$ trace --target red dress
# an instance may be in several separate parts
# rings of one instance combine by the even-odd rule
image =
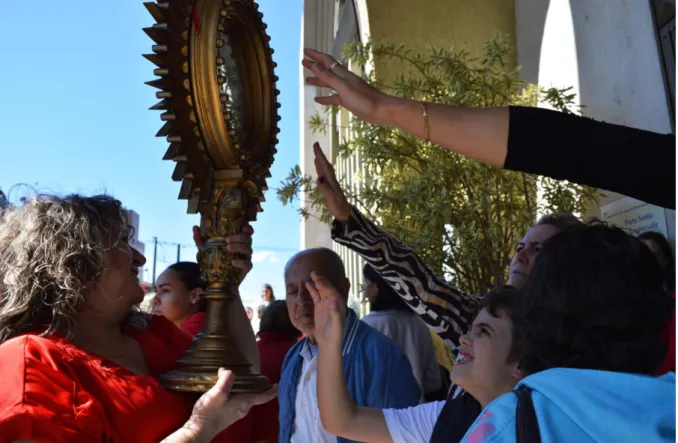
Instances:
[[[296,338],[272,332],[259,332],[259,339],[257,343],[261,362],[261,373],[267,377],[273,383],[279,383],[281,376],[281,370],[284,359],[288,351],[297,342]],[[252,441],[265,440],[270,443],[274,443],[278,441],[279,424],[278,419],[279,406],[278,399],[276,398],[267,403],[259,406],[254,406],[246,418],[252,420]]]
[[[202,331],[202,327],[204,323],[207,314],[203,312],[199,312],[189,317],[182,322],[180,329],[188,334],[192,337],[196,336]]]
[[[152,316],[148,329],[142,332],[127,331],[141,346],[148,369],[149,375],[136,374],[108,360],[78,348],[65,339],[54,336],[45,338],[32,334],[23,335],[0,344],[0,443],[22,440],[65,443],[101,441],[127,443],[160,441],[183,425],[191,415],[192,403],[186,396],[165,390],[157,380],[157,376],[174,368],[176,361],[190,345],[191,339],[163,317]]]
[[[212,440],[212,443],[250,443],[252,441],[252,420],[249,413],[247,416],[225,429]],[[181,325],[181,330],[194,337],[201,332],[207,314],[202,312],[193,315],[186,319]]]
[[[668,372],[675,372],[676,364],[676,320],[675,307],[672,311],[670,320],[665,329],[665,335],[668,346],[667,354],[659,369],[655,375],[662,375]],[[675,301],[675,290],[671,292],[671,296]]]

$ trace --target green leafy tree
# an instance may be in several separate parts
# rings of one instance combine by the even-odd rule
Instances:
[[[353,178],[354,186],[347,186],[345,178],[339,177],[350,201],[371,218],[415,249],[432,269],[442,273],[459,288],[473,294],[484,294],[494,286],[505,283],[509,264],[517,243],[534,222],[538,213],[561,212],[582,213],[595,197],[594,190],[571,183],[493,168],[408,135],[394,128],[371,125],[352,117],[349,125],[351,138],[340,142],[334,157],[346,158],[360,152],[362,172]],[[465,50],[431,48],[420,52],[389,44],[349,44],[344,51],[344,57],[354,66],[364,66],[371,55],[379,67],[387,63],[396,63],[401,74],[387,80],[375,70],[364,78],[389,94],[412,99],[470,107],[483,107],[516,105],[535,106],[539,100],[562,112],[579,112],[570,89],[543,89],[519,81],[519,68],[510,67],[508,61],[513,55],[508,39],[496,37],[486,43],[482,57],[473,57]],[[284,205],[292,202],[303,191],[313,207],[319,209],[324,222],[331,219],[311,178],[303,175],[298,165],[290,173],[277,192]],[[330,109],[327,114],[314,116],[309,123],[315,131],[327,131],[338,109]],[[302,206],[300,212],[305,218],[310,215]]]

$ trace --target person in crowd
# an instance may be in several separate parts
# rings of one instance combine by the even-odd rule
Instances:
[[[432,340],[435,354],[437,362],[443,369],[445,379],[449,379],[449,374],[452,370],[454,365],[454,351],[436,332],[429,328],[429,330]]]
[[[447,383],[443,383],[441,369],[437,362],[429,329],[426,325],[393,290],[370,265],[366,264],[363,268],[364,288],[365,295],[370,305],[370,313],[361,320],[393,340],[407,357],[412,367],[414,375],[422,392],[422,400],[430,398],[442,390],[445,399]]]
[[[328,210],[335,218],[332,227],[332,239],[356,252],[380,274],[385,282],[406,302],[415,313],[453,349],[459,345],[459,338],[470,326],[478,305],[478,297],[466,294],[431,271],[414,251],[395,237],[379,228],[348,202],[339,184],[332,166],[316,142],[314,148],[316,169],[318,176],[318,188],[323,195]],[[508,284],[519,289],[529,277],[537,256],[544,242],[558,233],[573,226],[581,225],[581,221],[570,214],[549,214],[544,216],[526,233],[518,244],[510,265]],[[459,420],[467,425],[456,429],[467,429],[481,411],[479,403],[470,396],[464,397],[459,389],[452,387],[453,395],[447,408],[456,411]],[[435,431],[431,442],[448,441],[441,428]],[[461,439],[463,433],[453,438]]]
[[[246,310],[247,318],[251,321],[252,321],[254,317],[254,313],[253,309],[249,306],[247,308],[246,306]]]
[[[164,316],[182,330],[193,337],[200,333],[206,316],[205,307],[205,302],[201,300],[201,294],[205,289],[204,285],[200,280],[200,269],[198,263],[192,262],[178,262],[171,265],[158,276],[155,285],[156,293],[152,301],[152,314]]]
[[[336,292],[326,280],[314,273],[315,288],[309,285],[315,306],[315,322],[324,334],[318,334],[318,400],[322,422],[328,432],[343,437],[366,442],[429,442],[433,429],[433,424],[445,405],[444,401],[431,402],[404,409],[370,408],[357,407],[347,391],[341,371],[342,357],[339,351],[340,327],[343,318],[342,305],[336,302]],[[513,317],[516,303],[515,289],[507,286],[497,288],[481,301],[481,308],[470,331],[462,337],[458,360],[450,374],[453,382],[463,387],[484,407],[497,397],[512,390],[523,375],[518,367],[519,347],[513,338]],[[459,422],[456,418],[448,424],[462,427],[457,432],[463,436],[471,423]],[[419,424],[415,422],[421,415],[431,415]],[[412,418],[408,425],[402,425],[406,416]],[[409,424],[414,430],[406,429]]]
[[[663,290],[661,269],[640,241],[620,229],[597,223],[571,229],[555,237],[544,246],[529,281],[522,290],[518,331],[526,351],[519,363],[521,370],[530,375],[519,383],[516,394],[502,396],[486,408],[462,442],[519,442],[541,437],[541,441],[614,442],[675,442],[675,373],[650,378],[666,356],[665,326],[670,319],[670,300]]]
[[[173,369],[190,344],[191,338],[163,316],[150,316],[134,308],[144,299],[138,277],[138,269],[146,259],[128,244],[131,230],[121,203],[111,197],[70,195],[66,197],[40,195],[26,201],[22,206],[5,209],[0,224],[0,375],[6,382],[0,385],[0,441],[69,442],[78,441],[143,442],[155,441],[180,442],[208,441],[244,416],[252,405],[262,404],[275,397],[275,389],[261,394],[227,398],[234,379],[231,371],[219,370],[217,384],[194,404],[193,397],[168,391],[159,383],[158,376]],[[231,263],[245,274],[251,269],[251,258]],[[249,256],[252,252],[235,241],[228,249]],[[247,323],[243,310],[242,323]]]
[[[546,243],[528,282],[517,297],[505,288],[508,297],[500,310],[490,307],[502,299],[495,293],[488,296],[469,334],[462,336],[458,359],[453,370],[454,380],[478,400],[485,410],[463,438],[463,442],[581,441],[666,442],[675,440],[675,374],[648,378],[661,362],[666,352],[662,336],[668,316],[666,298],[661,287],[659,267],[639,241],[621,230],[597,224],[572,228],[552,238]],[[457,415],[444,413],[443,401],[405,409],[376,409],[356,407],[342,384],[332,383],[338,379],[344,381],[336,366],[341,364],[341,354],[337,352],[342,308],[330,283],[314,274],[312,283],[307,285],[314,302],[318,345],[318,399],[322,423],[329,431],[366,442],[428,442],[437,421],[455,422]],[[508,394],[517,382],[517,390]]]
[[[665,236],[658,232],[650,231],[646,231],[638,236],[638,239],[642,241],[652,252],[658,261],[664,273],[664,279],[663,279],[666,291],[670,293],[675,291],[675,262],[673,252],[671,246]]]
[[[290,319],[287,305],[285,300],[273,300],[264,311],[257,336],[257,342],[261,363],[261,373],[267,377],[273,383],[279,383],[281,376],[281,369],[286,355],[290,348],[297,342],[301,332],[295,328]],[[251,441],[258,443],[274,443],[278,442],[279,425],[278,421],[279,409],[278,399],[274,399],[265,404],[253,407],[249,415],[244,420],[249,422],[252,430]]]
[[[273,290],[272,286],[269,284],[264,284],[262,288],[261,298],[262,302],[261,302],[260,306],[267,307],[271,302],[276,300]],[[263,310],[262,313],[263,315]]]
[[[676,329],[675,306],[675,262],[671,246],[665,236],[657,232],[648,231],[641,234],[638,237],[650,250],[656,258],[662,270],[664,287],[672,301],[671,314],[672,312],[671,321],[667,324],[665,338],[668,345],[668,351],[664,361],[657,371],[658,375],[664,374],[668,372],[675,372],[676,364]]]
[[[676,134],[658,134],[637,129],[600,122],[587,118],[540,108],[518,107],[471,108],[422,102],[387,95],[379,91],[339,63],[330,55],[311,49],[305,49],[302,64],[314,74],[305,80],[308,84],[335,91],[334,95],[317,97],[316,102],[323,105],[340,105],[359,118],[371,124],[392,126],[445,148],[493,166],[555,178],[616,192],[663,207],[675,209],[676,155]],[[646,150],[642,156],[634,155],[639,145]]]
[[[317,358],[317,343],[315,335],[317,331],[314,322],[314,306],[306,284],[310,280],[312,271],[326,278],[338,291],[338,301],[343,307],[344,321],[341,326],[341,343],[339,347],[343,360],[342,368],[348,389],[356,404],[367,407],[384,408],[401,408],[419,404],[420,391],[408,360],[391,340],[358,319],[355,313],[347,308],[348,295],[350,287],[341,258],[330,249],[316,248],[300,252],[290,259],[285,268],[286,301],[291,323],[306,336],[292,347],[284,360],[280,382],[279,442],[306,442],[321,443],[347,440],[336,438],[327,433],[320,422],[316,392]]]

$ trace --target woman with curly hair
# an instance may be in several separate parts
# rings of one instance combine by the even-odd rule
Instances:
[[[275,392],[227,399],[234,374],[220,369],[217,384],[193,405],[190,397],[164,390],[156,377],[174,368],[176,360],[183,355],[192,340],[162,316],[148,316],[135,307],[144,299],[138,278],[138,267],[145,263],[145,258],[128,244],[131,229],[120,202],[108,196],[87,197],[72,195],[65,197],[39,196],[18,207],[6,209],[0,222],[0,379],[0,433],[2,441],[40,441],[63,442],[87,441],[136,442],[160,441],[185,442],[209,441],[222,430],[244,416],[252,405],[270,401]],[[230,251],[250,254],[248,234],[238,234],[228,238]],[[246,272],[252,266],[233,262]]]

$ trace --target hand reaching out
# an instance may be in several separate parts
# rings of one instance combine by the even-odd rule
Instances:
[[[319,190],[323,195],[328,211],[338,220],[344,222],[348,220],[351,212],[351,207],[336,177],[334,169],[328,160],[317,142],[313,146],[315,158],[314,163],[318,177],[318,181],[317,185]]]
[[[335,91],[333,95],[316,97],[315,102],[324,105],[337,105],[342,106],[366,122],[379,125],[385,125],[389,123],[383,104],[390,98],[341,65],[334,65],[335,60],[331,55],[307,48],[303,52],[307,58],[302,61],[303,66],[311,71],[315,75],[306,79],[307,83],[314,86],[331,89]]]
[[[333,344],[341,346],[343,338],[343,332],[346,315],[347,307],[345,302],[335,288],[323,277],[319,276],[315,271],[311,273],[312,282],[306,282],[306,287],[312,297],[314,304],[314,312],[315,338],[320,346]]]

